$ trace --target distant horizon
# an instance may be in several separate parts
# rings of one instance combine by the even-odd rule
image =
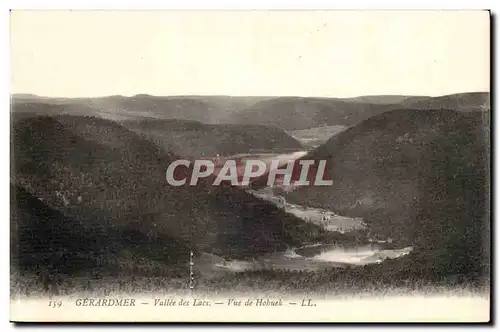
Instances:
[[[124,94],[117,94],[103,95],[70,97],[64,96],[49,96],[26,92],[22,92],[10,93],[11,96],[17,96],[21,95],[37,97],[39,98],[54,99],[60,98],[65,99],[90,99],[95,98],[118,97],[122,97],[129,98],[139,96],[162,97],[170,98],[183,97],[216,97],[239,98],[281,98],[285,97],[292,98],[305,98],[328,99],[352,99],[366,97],[426,97],[433,98],[440,97],[463,94],[480,93],[492,93],[489,91],[463,91],[461,92],[456,92],[444,94],[432,95],[406,94],[374,94],[358,95],[347,97],[323,96],[286,95],[240,95],[218,94],[186,94],[164,95],[145,93],[140,93],[128,95]]]

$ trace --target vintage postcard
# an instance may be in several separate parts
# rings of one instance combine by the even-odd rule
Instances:
[[[490,124],[490,12],[478,10],[376,11],[219,11],[13,10],[10,14],[11,103],[10,244],[10,320],[18,322],[490,322]]]

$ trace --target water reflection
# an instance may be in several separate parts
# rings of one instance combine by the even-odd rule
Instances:
[[[326,268],[351,266],[356,265],[376,264],[382,262],[387,259],[394,259],[409,254],[413,249],[411,246],[402,248],[392,249],[384,249],[381,245],[372,244],[353,247],[318,244],[294,249],[290,249],[284,252],[277,252],[259,257],[258,259],[240,260],[225,260],[216,256],[205,254],[204,261],[212,266],[209,267],[214,271],[241,272],[252,270],[273,269],[283,269],[301,271],[311,271],[322,270]]]

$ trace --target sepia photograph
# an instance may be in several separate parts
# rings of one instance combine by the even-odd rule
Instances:
[[[15,322],[226,322],[410,323],[455,322],[488,323],[491,319],[491,150],[490,43],[491,13],[486,10],[288,10],[17,10],[10,11],[10,321]]]

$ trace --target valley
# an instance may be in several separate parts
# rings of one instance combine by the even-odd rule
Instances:
[[[147,287],[147,279],[159,288],[186,289],[191,251],[193,255],[197,286],[206,290],[231,289],[234,285],[282,289],[323,289],[335,284],[343,287],[403,285],[456,284],[456,279],[465,284],[485,283],[489,276],[489,125],[488,94],[474,93],[439,97],[385,96],[353,99],[201,96],[163,97],[140,95],[132,97],[114,96],[91,99],[53,99],[34,96],[13,96],[11,147],[11,255],[14,285],[35,284],[48,293],[56,283],[61,293],[68,279],[110,282],[118,276],[139,280],[134,287],[121,281],[110,288]],[[263,181],[252,182],[250,186],[210,186],[212,177],[194,187],[170,187],[165,180],[166,167],[178,158],[215,160],[220,166],[225,160],[259,159],[268,164],[278,158],[282,167],[290,160],[324,160],[333,186],[267,187]]]

